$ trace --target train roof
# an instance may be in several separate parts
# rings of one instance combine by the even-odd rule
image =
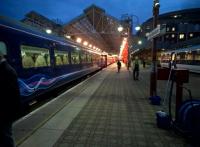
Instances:
[[[189,47],[185,48],[182,48],[178,49],[165,52],[166,54],[175,53],[184,52],[193,51],[200,50],[200,45],[197,45]]]
[[[12,19],[4,16],[0,16],[0,26],[1,26],[12,29],[18,31],[23,32],[27,34],[42,38],[53,41],[60,43],[64,45],[68,45],[79,46],[76,43],[69,40],[64,39],[64,38],[52,35],[50,35],[46,33],[42,32],[31,26],[25,24],[19,21],[15,20]]]

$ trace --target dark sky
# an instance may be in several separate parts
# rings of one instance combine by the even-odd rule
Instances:
[[[94,4],[104,9],[105,9],[106,13],[117,18],[120,18],[122,14],[129,14],[138,15],[140,24],[152,16],[152,6],[153,0],[1,0],[0,5],[0,15],[5,15],[17,19],[22,19],[25,14],[32,10],[33,10],[51,19],[58,19],[65,23],[69,22],[70,20],[83,13],[83,10],[92,4]],[[163,13],[178,10],[189,8],[195,8],[200,7],[200,0],[160,0],[160,13]],[[136,18],[135,21],[136,23]]]

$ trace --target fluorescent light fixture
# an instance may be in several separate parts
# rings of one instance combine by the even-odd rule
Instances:
[[[142,28],[139,26],[138,26],[134,28],[136,29],[134,30],[138,31]]]
[[[123,31],[123,27],[121,26],[119,26],[118,29],[119,32],[122,32]]]
[[[88,44],[87,40],[86,42],[85,40],[83,43],[84,46],[87,46]]]
[[[46,29],[46,33],[49,34],[53,33],[52,32],[52,30],[50,29]]]
[[[77,43],[81,43],[82,41],[82,39],[81,38],[77,38],[76,41]]]

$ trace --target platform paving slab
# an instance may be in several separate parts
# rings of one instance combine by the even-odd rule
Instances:
[[[55,147],[73,146],[74,147],[101,147],[150,147],[193,147],[181,137],[176,134],[172,131],[163,130],[158,128],[156,124],[155,112],[161,109],[161,106],[156,106],[150,105],[148,98],[149,94],[149,73],[148,69],[140,71],[140,77],[139,81],[133,81],[131,72],[128,72],[124,67],[120,73],[116,73],[116,68],[114,65],[106,69],[109,73],[102,83],[98,88],[93,94],[87,103],[80,112],[74,119],[68,127],[63,133],[59,139],[54,146]]]

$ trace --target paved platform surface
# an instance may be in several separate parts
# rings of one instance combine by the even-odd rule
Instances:
[[[108,76],[104,80],[103,82],[90,99],[81,111],[64,132],[60,138],[54,146],[55,147],[116,147],[177,147],[190,147],[191,145],[185,141],[185,140],[174,133],[157,128],[155,118],[155,112],[161,108],[159,107],[150,105],[148,100],[149,94],[149,69],[145,69],[141,70],[140,75],[140,81],[133,81],[132,77],[132,73],[128,72],[124,67],[120,73],[116,73],[115,67],[111,66],[105,72],[109,72]],[[164,82],[159,84],[164,86]]]
[[[163,130],[156,127],[156,121],[155,112],[165,108],[162,106],[151,105],[148,100],[149,94],[150,69],[148,67],[140,70],[140,77],[138,81],[134,81],[132,77],[132,72],[128,71],[123,65],[121,72],[117,74],[116,64],[113,64],[96,75],[63,94],[45,106],[16,122],[14,129],[15,137],[17,141],[17,146],[22,147],[74,147],[193,147],[192,145],[180,136],[179,136],[172,131]],[[200,98],[200,94],[196,82],[200,80],[199,75],[192,75],[190,79],[190,83],[184,85],[192,89],[193,97]],[[158,81],[158,93],[162,98],[165,97],[166,89],[166,81]],[[187,99],[187,93],[184,92],[184,99]]]

